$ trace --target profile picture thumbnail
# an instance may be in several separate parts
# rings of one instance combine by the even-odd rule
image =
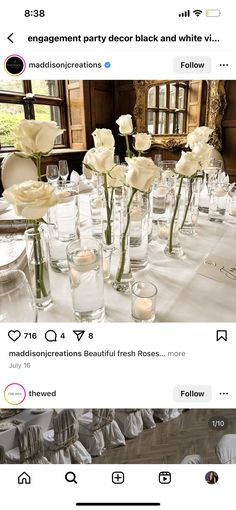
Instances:
[[[210,471],[206,473],[205,478],[205,479],[208,484],[212,484],[212,485],[217,483],[219,478],[218,474],[214,471]]]
[[[7,73],[13,76],[18,76],[22,74],[25,71],[26,65],[24,58],[19,55],[15,54],[8,56],[5,60],[4,66]]]

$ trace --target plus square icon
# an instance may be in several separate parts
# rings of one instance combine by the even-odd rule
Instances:
[[[112,475],[112,483],[117,484],[123,484],[124,482],[124,473],[122,472],[113,472]]]

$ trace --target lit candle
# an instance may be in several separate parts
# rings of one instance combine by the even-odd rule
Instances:
[[[166,178],[169,178],[173,176],[174,174],[170,169],[168,169],[166,170],[161,174]]]
[[[216,173],[217,169],[217,167],[215,167],[211,166],[213,167],[208,167],[205,169],[205,173],[209,175],[212,175]]]
[[[81,272],[89,271],[97,267],[96,260],[96,256],[92,250],[85,249],[73,257],[73,261],[77,270]]]
[[[196,215],[192,215],[192,224],[195,225],[197,224],[198,216]]]
[[[130,215],[132,221],[139,221],[141,220],[143,216],[141,207],[134,207],[131,212]]]
[[[95,208],[101,208],[102,206],[102,199],[100,198],[94,198],[96,199],[92,200],[92,207]]]
[[[160,239],[168,239],[169,231],[169,227],[167,225],[163,225],[159,227],[159,230],[158,234]]]
[[[167,194],[168,190],[167,188],[163,186],[158,186],[160,187],[157,187],[155,191],[156,191],[156,193],[157,197],[164,198]]]
[[[219,197],[225,197],[227,195],[227,191],[226,191],[222,188],[216,188],[213,192],[214,196]]]
[[[138,297],[135,299],[133,312],[135,317],[140,320],[148,320],[152,318],[153,314],[153,304],[151,298],[146,298]]]

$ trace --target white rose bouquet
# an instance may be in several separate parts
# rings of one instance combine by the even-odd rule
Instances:
[[[32,180],[11,186],[4,191],[3,195],[10,204],[12,204],[16,214],[28,220],[32,226],[34,234],[33,239],[33,248],[34,256],[36,261],[35,266],[35,285],[32,286],[35,288],[35,295],[36,299],[45,298],[48,294],[46,286],[44,271],[44,262],[41,251],[41,239],[40,224],[45,222],[43,218],[49,208],[55,205],[58,200],[53,187],[47,183]]]
[[[116,275],[116,282],[120,282],[122,278],[124,272],[126,252],[126,237],[128,232],[130,221],[130,210],[133,199],[135,195],[138,191],[144,193],[149,191],[154,179],[160,177],[160,172],[158,168],[150,158],[138,157],[128,158],[127,156],[126,161],[128,165],[128,171],[126,177],[126,184],[129,185],[131,191],[129,201],[128,201],[126,213],[127,213],[126,225],[122,234],[121,243],[121,252],[120,263]]]
[[[16,140],[15,147],[18,152],[16,154],[21,157],[30,158],[34,160],[37,166],[38,180],[41,180],[41,160],[42,156],[47,156],[53,148],[56,138],[65,130],[60,129],[54,121],[47,121],[27,120],[23,119],[18,125],[14,131],[14,133]]]

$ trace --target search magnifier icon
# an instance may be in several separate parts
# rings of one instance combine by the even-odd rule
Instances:
[[[66,473],[65,476],[65,480],[70,483],[73,482],[76,484],[77,484],[76,476],[74,472],[70,471]]]

